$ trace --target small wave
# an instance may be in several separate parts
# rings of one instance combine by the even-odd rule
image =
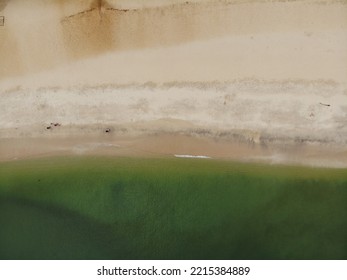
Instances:
[[[181,155],[175,154],[174,156],[178,158],[196,158],[205,159],[209,159],[212,157],[201,155]]]

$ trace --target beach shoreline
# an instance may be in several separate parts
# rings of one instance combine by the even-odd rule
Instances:
[[[174,1],[167,5],[159,1],[101,1],[99,7],[92,1],[79,2],[57,1],[42,6],[42,0],[34,0],[27,6],[24,1],[9,1],[0,7],[0,15],[6,18],[5,25],[0,27],[0,161],[63,154],[93,154],[123,156],[152,156],[197,155],[230,160],[347,168],[347,38],[346,1]]]
[[[173,156],[177,154],[206,156],[214,158],[250,162],[254,161],[272,163],[347,168],[347,127],[345,118],[347,103],[344,86],[330,81],[274,81],[270,82],[248,79],[239,81],[227,82],[176,82],[160,84],[109,84],[95,86],[20,88],[5,91],[2,95],[1,110],[4,114],[0,122],[0,160],[7,160],[48,155],[71,154],[92,154],[122,156]]]
[[[29,138],[14,138],[0,139],[0,162],[16,161],[29,159],[50,158],[65,156],[96,156],[113,157],[164,158],[184,157],[196,160],[217,160],[248,163],[259,163],[280,165],[317,167],[326,168],[347,168],[347,151],[345,146],[300,143],[284,144],[277,143],[268,144],[232,139],[195,136],[179,133],[157,133],[133,136],[96,135],[86,137],[76,136]]]

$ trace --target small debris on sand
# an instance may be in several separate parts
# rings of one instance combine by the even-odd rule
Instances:
[[[61,124],[59,123],[51,123],[51,125],[57,127],[57,126],[61,126]]]

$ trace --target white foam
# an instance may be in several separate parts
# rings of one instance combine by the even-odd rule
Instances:
[[[196,158],[205,159],[209,159],[212,157],[201,155],[181,155],[175,154],[174,156],[178,158]]]

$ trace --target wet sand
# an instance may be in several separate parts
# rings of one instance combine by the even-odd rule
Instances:
[[[339,168],[347,168],[347,152],[345,148],[341,146],[315,145],[310,145],[299,143],[293,143],[289,145],[276,144],[268,145],[239,141],[235,139],[200,137],[182,134],[169,133],[171,134],[163,134],[143,135],[134,137],[124,136],[94,136],[84,137],[72,136],[68,137],[36,138],[14,138],[0,139],[0,161],[14,161],[33,158],[64,156],[112,156],[116,157],[167,158],[173,158],[177,155],[203,156],[195,160],[223,160],[241,162],[255,162],[271,164]]]

